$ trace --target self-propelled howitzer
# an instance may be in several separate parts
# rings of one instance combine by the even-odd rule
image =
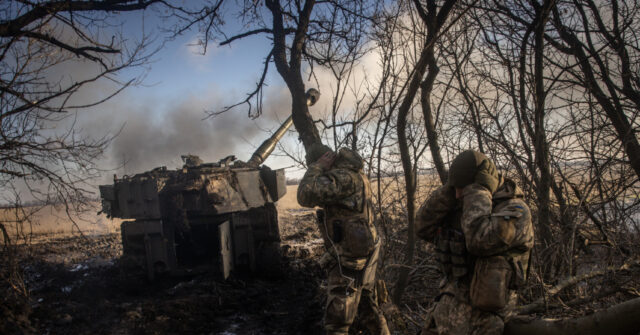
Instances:
[[[268,269],[279,261],[279,250],[280,236],[275,202],[286,193],[284,169],[273,170],[262,164],[292,124],[290,116],[274,134],[262,143],[247,162],[237,161],[233,155],[214,163],[203,163],[198,156],[183,155],[184,166],[174,171],[161,167],[132,176],[114,177],[113,185],[100,185],[103,211],[110,217],[124,219],[121,228],[123,248],[123,258],[145,267],[150,280],[162,273],[176,274],[214,268],[224,278],[228,277],[231,271],[239,269],[253,271],[261,268]],[[317,100],[320,92],[311,88],[307,93],[307,105],[312,106]]]

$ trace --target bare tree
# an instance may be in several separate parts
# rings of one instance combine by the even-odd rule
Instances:
[[[609,69],[597,72],[597,82],[604,86],[606,75],[616,84],[621,108],[630,125],[637,124],[637,112],[629,90],[623,95],[624,79],[620,77],[623,62],[616,49],[607,49],[611,43],[599,32],[615,29],[609,13],[617,13],[629,56],[630,78],[634,78],[634,35],[631,31],[636,13],[636,3],[617,4],[546,1],[518,1],[512,2],[481,1],[468,4],[470,14],[440,37],[436,51],[444,57],[436,58],[438,69],[430,96],[434,127],[442,152],[452,154],[469,147],[480,148],[496,161],[504,174],[519,181],[532,205],[536,222],[537,240],[531,270],[530,289],[524,297],[548,296],[548,286],[567,276],[575,276],[584,266],[581,255],[592,257],[601,252],[599,246],[610,248],[607,261],[625,259],[628,255],[631,240],[637,240],[637,230],[629,217],[637,214],[636,201],[630,200],[637,191],[637,178],[619,132],[586,83],[582,65],[575,58],[558,32],[554,15],[562,15],[560,21],[587,46],[590,37],[594,46],[587,58],[596,69]],[[589,292],[600,299],[611,295],[610,291],[599,292],[598,284],[588,283]],[[597,28],[597,20],[592,17],[593,7],[598,8],[607,29]],[[591,30],[585,29],[577,5],[584,6]],[[569,289],[566,294],[572,297],[580,293]],[[576,303],[585,303],[584,299],[576,298]],[[415,273],[417,266],[407,270]],[[597,54],[603,50],[612,54]],[[597,57],[603,60],[598,66]]]
[[[254,90],[250,92],[244,100],[239,103],[213,113],[213,115],[224,112],[246,103],[249,107],[249,115],[256,116],[261,114],[262,94],[269,67],[272,62],[289,89],[292,99],[292,111],[293,121],[305,148],[321,140],[320,135],[308,110],[305,99],[305,82],[302,75],[306,74],[313,78],[313,66],[325,66],[334,71],[341,71],[337,77],[341,77],[349,72],[347,64],[351,63],[362,54],[358,49],[365,43],[363,32],[371,20],[372,14],[377,6],[375,2],[361,1],[323,1],[318,3],[314,0],[301,1],[288,1],[272,0],[264,2],[267,12],[262,7],[260,2],[245,2],[238,15],[244,20],[251,21],[250,30],[224,39],[220,45],[227,45],[239,39],[258,34],[267,34],[272,41],[273,47],[265,57],[264,68]],[[222,26],[217,28],[222,32]]]
[[[165,1],[155,0],[73,1],[10,1],[0,3],[0,185],[2,201],[11,208],[14,218],[0,223],[2,250],[0,254],[0,270],[1,284],[10,288],[3,297],[2,303],[20,304],[28,291],[22,285],[15,261],[15,237],[25,232],[24,226],[29,224],[33,208],[23,207],[24,199],[31,203],[61,205],[71,220],[73,212],[84,210],[93,193],[89,181],[101,172],[96,162],[112,139],[108,136],[91,137],[76,129],[75,113],[94,107],[108,100],[130,86],[139,84],[144,75],[144,67],[162,44],[153,47],[151,35],[126,36],[118,13],[162,7],[170,15],[188,14],[191,21],[196,21],[197,17],[215,17],[215,6],[207,7],[205,16],[201,10],[191,11],[185,7],[176,7]],[[85,94],[89,86],[98,84],[110,89],[92,100]],[[123,70],[140,68],[139,74],[123,81],[120,75]],[[82,67],[83,71],[69,72],[72,67]],[[183,21],[176,19],[176,25],[184,25]],[[1,313],[9,312],[3,308]]]
[[[117,29],[111,30],[112,37],[106,38],[100,35],[102,30],[109,30],[109,11],[125,11],[142,10],[157,1],[67,2],[46,1],[33,4],[8,0],[0,9],[6,19],[0,23],[0,67],[2,74],[0,81],[0,160],[2,164],[0,171],[0,181],[5,189],[19,180],[34,198],[47,202],[78,203],[90,193],[82,185],[86,178],[96,174],[97,170],[93,163],[109,142],[109,138],[91,139],[73,131],[73,113],[102,103],[129,86],[138,83],[136,78],[121,82],[116,75],[122,69],[142,66],[154,52],[148,49],[148,37],[144,37],[137,43],[127,43]],[[81,101],[78,97],[82,92],[83,87],[95,82],[110,82],[114,90],[93,101]],[[89,73],[74,77],[63,74],[55,75],[62,67],[72,63],[89,65]],[[67,131],[51,131],[64,122],[72,124]]]
[[[436,1],[428,1],[426,10],[418,0],[414,2],[420,18],[427,27],[427,35],[420,52],[420,57],[416,63],[403,101],[398,110],[398,137],[405,179],[407,198],[408,239],[405,265],[412,265],[414,256],[415,234],[414,222],[415,214],[416,175],[411,161],[406,134],[406,120],[420,85],[424,92],[422,96],[423,109],[428,136],[435,137],[435,132],[432,126],[429,92],[437,74],[437,67],[435,63],[434,52],[435,43],[446,23],[450,13],[457,1],[449,0],[443,3],[439,9]],[[394,293],[394,302],[398,303],[401,299],[408,277],[409,269],[405,267],[401,271]],[[433,148],[436,152],[435,161],[440,173],[443,168],[436,141]],[[428,66],[427,78],[423,79]]]
[[[638,37],[635,33],[637,24],[633,18],[638,8],[637,2],[625,2],[613,1],[606,4],[590,0],[558,5],[553,8],[552,21],[560,40],[548,38],[557,50],[572,57],[579,71],[570,68],[569,72],[574,78],[595,100],[606,114],[615,130],[632,167],[640,178],[640,145],[635,132],[638,107],[640,109],[640,80],[638,76],[639,63],[638,58]],[[564,19],[568,14],[578,19],[570,21]]]

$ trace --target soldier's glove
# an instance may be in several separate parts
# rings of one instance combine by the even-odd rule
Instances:
[[[480,164],[477,171],[474,179],[475,183],[479,184],[487,188],[491,193],[495,192],[499,185],[499,179],[497,170],[494,164],[488,159],[484,159]]]
[[[313,143],[310,147],[306,149],[306,162],[308,165],[313,163],[317,161],[323,155],[328,152],[332,152],[332,151],[328,146],[321,144],[323,143],[315,142],[317,143]]]

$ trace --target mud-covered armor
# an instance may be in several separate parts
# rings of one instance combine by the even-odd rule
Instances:
[[[375,277],[381,243],[375,227],[371,207],[371,195],[369,181],[362,171],[361,166],[350,164],[348,160],[340,158],[351,154],[342,148],[332,168],[325,172],[318,163],[310,164],[298,188],[298,202],[305,207],[321,206],[318,217],[318,225],[324,240],[326,251],[333,256],[334,261],[328,265],[328,294],[325,312],[325,328],[328,334],[346,334],[356,316],[360,302],[364,302],[360,309],[367,315],[362,315],[368,328],[375,334],[389,334],[384,317],[377,303],[375,284]]]
[[[428,242],[434,243],[438,259],[445,274],[437,301],[427,316],[423,334],[502,334],[505,321],[509,318],[517,298],[515,289],[525,281],[530,251],[533,245],[533,232],[530,210],[523,198],[523,193],[512,180],[502,178],[496,174],[496,190],[492,193],[487,187],[475,182],[462,187],[462,199],[456,201],[455,190],[449,183],[435,190],[419,209],[416,220],[416,234]],[[464,248],[459,244],[464,240]]]

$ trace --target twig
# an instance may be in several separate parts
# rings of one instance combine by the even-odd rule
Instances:
[[[0,223],[0,230],[2,231],[4,248],[5,250],[6,251],[9,246],[11,241],[4,225],[5,224]]]
[[[406,313],[402,313],[403,317],[411,322],[418,327],[422,327],[422,324],[414,320],[410,315]],[[411,308],[406,304],[405,303],[405,308],[412,312]]]
[[[389,264],[384,268],[402,268],[415,269],[415,267],[406,265],[404,264]]]
[[[639,264],[638,263],[637,259],[632,262],[625,262],[621,267],[608,267],[603,270],[595,271],[576,276],[566,278],[562,280],[548,291],[545,295],[532,303],[524,306],[519,307],[517,313],[520,314],[529,314],[537,310],[544,305],[545,298],[554,296],[566,288],[588,279],[599,276],[611,271],[621,271],[628,270],[631,266]]]

